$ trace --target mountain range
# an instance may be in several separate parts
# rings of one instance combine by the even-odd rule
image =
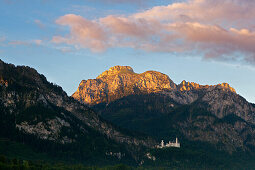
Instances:
[[[28,160],[61,161],[72,163],[82,163],[86,165],[106,165],[122,163],[132,166],[157,167],[189,169],[191,168],[212,169],[224,168],[229,169],[242,168],[251,169],[255,166],[254,162],[255,158],[255,105],[247,101],[236,92],[229,84],[225,83],[214,85],[200,85],[196,83],[183,81],[177,85],[165,74],[154,71],[149,71],[139,74],[134,72],[130,66],[115,66],[99,75],[96,79],[82,80],[77,90],[72,96],[68,96],[61,87],[47,81],[45,77],[34,69],[26,66],[16,66],[0,61],[0,149],[0,153],[10,157],[17,157]],[[162,140],[173,140],[177,137],[181,141],[181,148],[156,149],[155,146]]]
[[[0,133],[2,138],[32,146],[37,151],[49,153],[49,155],[61,155],[65,159],[73,160],[77,159],[86,160],[90,163],[99,161],[112,163],[114,159],[118,160],[123,154],[127,160],[135,162],[139,156],[136,152],[141,148],[146,147],[150,148],[155,145],[155,141],[145,136],[138,136],[120,129],[102,119],[93,110],[70,97],[58,86],[48,82],[45,77],[32,68],[24,66],[15,66],[11,64],[7,64],[0,60],[0,108],[1,114]],[[109,156],[106,153],[116,153]]]
[[[93,105],[103,103],[109,103],[116,100],[130,95],[149,94],[159,94],[171,98],[175,102],[179,104],[190,104],[200,100],[208,105],[208,110],[221,119],[229,114],[234,114],[248,122],[255,123],[255,107],[237,94],[234,88],[230,87],[230,85],[226,83],[215,85],[199,85],[198,83],[182,81],[178,86],[165,74],[155,71],[149,71],[139,74],[135,73],[131,67],[127,66],[115,66],[99,75],[96,79],[82,80],[76,92],[71,96],[74,98],[88,105]]]
[[[71,96],[81,102],[89,105],[95,110],[104,118],[113,123],[123,128],[144,133],[154,137],[159,141],[162,139],[173,139],[178,135],[181,141],[206,142],[211,144],[218,150],[223,150],[229,153],[235,152],[239,150],[253,152],[255,144],[255,105],[247,101],[241,96],[236,93],[235,89],[226,83],[222,83],[215,85],[202,85],[192,82],[183,81],[179,84],[175,84],[167,75],[156,71],[149,71],[139,74],[135,73],[131,67],[127,66],[115,66],[99,75],[96,79],[82,80],[77,91]]]

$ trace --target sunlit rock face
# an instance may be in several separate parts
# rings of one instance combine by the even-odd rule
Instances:
[[[184,79],[177,87],[178,90],[181,91],[188,91],[193,90],[206,89],[211,90],[216,88],[221,89],[224,91],[229,91],[235,93],[236,93],[235,89],[231,87],[228,83],[224,83],[215,85],[201,85],[197,83],[191,82],[186,82]]]
[[[80,84],[76,92],[72,96],[76,99],[90,105],[106,102],[107,103],[113,101],[122,97],[134,94],[154,93],[163,91],[167,91],[175,89],[176,87],[175,83],[166,75],[162,73],[154,71],[148,71],[144,73],[139,74],[135,73],[131,67],[127,66],[115,66],[106,71],[101,74],[95,79],[83,80]]]
[[[188,104],[194,102],[198,98],[198,94],[194,93],[194,91],[210,91],[216,89],[221,89],[222,91],[231,92],[235,93],[235,91],[229,84],[225,83],[220,84],[216,85],[200,85],[196,83],[183,81],[177,86],[167,75],[156,71],[147,71],[143,73],[139,74],[135,73],[130,66],[115,66],[99,75],[96,79],[82,80],[76,92],[71,96],[74,98],[84,103],[91,105],[102,103],[108,103],[115,100],[129,95],[138,94],[144,94],[157,93],[170,95],[174,99],[179,103],[184,104]]]

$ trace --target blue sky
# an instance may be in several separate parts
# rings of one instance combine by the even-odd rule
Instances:
[[[247,0],[242,1],[242,5],[236,0],[213,1],[209,0],[169,1],[165,0],[160,1],[156,0],[66,0],[57,1],[49,0],[0,0],[0,57],[3,61],[17,65],[27,65],[33,67],[46,76],[48,80],[61,86],[70,95],[76,90],[80,80],[94,78],[102,72],[116,65],[130,65],[134,71],[140,73],[149,70],[155,70],[167,74],[177,85],[183,80],[205,84],[215,84],[227,82],[241,95],[251,102],[255,103],[255,91],[254,87],[255,81],[255,50],[252,45],[255,40],[255,18],[254,12],[255,2]],[[220,8],[215,8],[217,1],[222,4]],[[242,11],[246,11],[247,15]]]

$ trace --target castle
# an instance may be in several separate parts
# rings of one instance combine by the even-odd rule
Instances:
[[[179,144],[178,139],[176,136],[176,141],[174,142],[170,142],[170,141],[167,143],[165,145],[163,140],[162,139],[160,144],[155,147],[158,148],[162,148],[171,147],[175,147],[180,148],[180,142]]]

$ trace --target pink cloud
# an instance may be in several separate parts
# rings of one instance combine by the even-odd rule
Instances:
[[[60,25],[69,26],[70,28],[70,33],[71,34],[66,37],[56,36],[54,36],[52,41],[56,43],[63,43],[72,44],[78,46],[82,48],[89,48],[93,51],[97,52],[105,50],[107,47],[106,39],[106,35],[104,31],[100,26],[98,23],[88,20],[80,16],[72,14],[68,14],[66,15],[61,17],[55,22]]]
[[[94,2],[96,1],[97,2],[112,4],[128,4],[143,5],[145,4],[149,1],[151,0],[90,0]]]
[[[153,19],[164,21],[175,21],[173,22],[182,21],[199,22],[214,23],[218,23],[223,21],[229,23],[234,23],[238,21],[240,22],[244,20],[250,20],[255,18],[255,2],[252,0],[241,0],[243,1],[237,0],[189,0],[186,2],[169,4],[168,6],[157,6],[145,11],[138,13],[134,14],[134,17],[138,18],[142,18]]]
[[[34,39],[36,40],[30,40],[26,41],[20,40],[16,40],[6,41],[8,42],[7,45],[16,46],[23,46],[38,45],[42,45],[43,41],[39,39]]]
[[[79,48],[88,48],[95,52],[102,51],[112,47],[128,47],[140,49],[148,51],[173,52],[190,52],[194,51],[199,52],[207,59],[241,60],[250,63],[254,63],[255,50],[254,46],[255,42],[255,32],[254,28],[255,24],[255,0],[188,0],[187,2],[175,3],[165,6],[157,6],[145,11],[126,16],[116,16],[110,15],[103,18],[99,18],[95,20],[88,20],[79,15],[70,14],[60,17],[56,22],[57,24],[70,27],[70,33],[65,36],[54,36],[51,42],[58,43],[64,43],[73,45]]]
[[[41,45],[42,44],[42,40],[38,39],[37,40],[33,40],[33,42],[37,45]]]
[[[34,21],[38,27],[40,27],[42,29],[46,28],[45,27],[45,26],[41,21],[36,19],[35,21],[34,19]]]
[[[160,23],[157,23],[149,22],[146,20],[142,19],[132,20],[132,18],[119,17],[113,16],[107,16],[107,17],[100,19],[100,23],[107,27],[112,33],[117,34],[129,36],[144,39],[146,39],[157,32],[155,25],[158,24],[157,27],[159,30]]]
[[[248,57],[252,57],[255,53],[254,45],[255,41],[255,32],[250,31],[246,29],[242,29],[238,30],[233,28],[225,29],[219,26],[213,25],[205,25],[198,23],[193,23],[187,22],[189,23],[177,23],[169,25],[169,30],[174,32],[180,35],[181,39],[185,41],[184,45],[188,46],[192,44],[196,44],[196,49],[206,53],[205,58],[222,58],[227,59],[225,58],[233,59],[235,58],[231,58],[234,53],[241,53]]]
[[[24,46],[30,45],[30,43],[25,41],[17,40],[13,40],[15,41],[9,41],[8,44],[11,45],[15,45],[13,46],[20,45],[26,45]]]

